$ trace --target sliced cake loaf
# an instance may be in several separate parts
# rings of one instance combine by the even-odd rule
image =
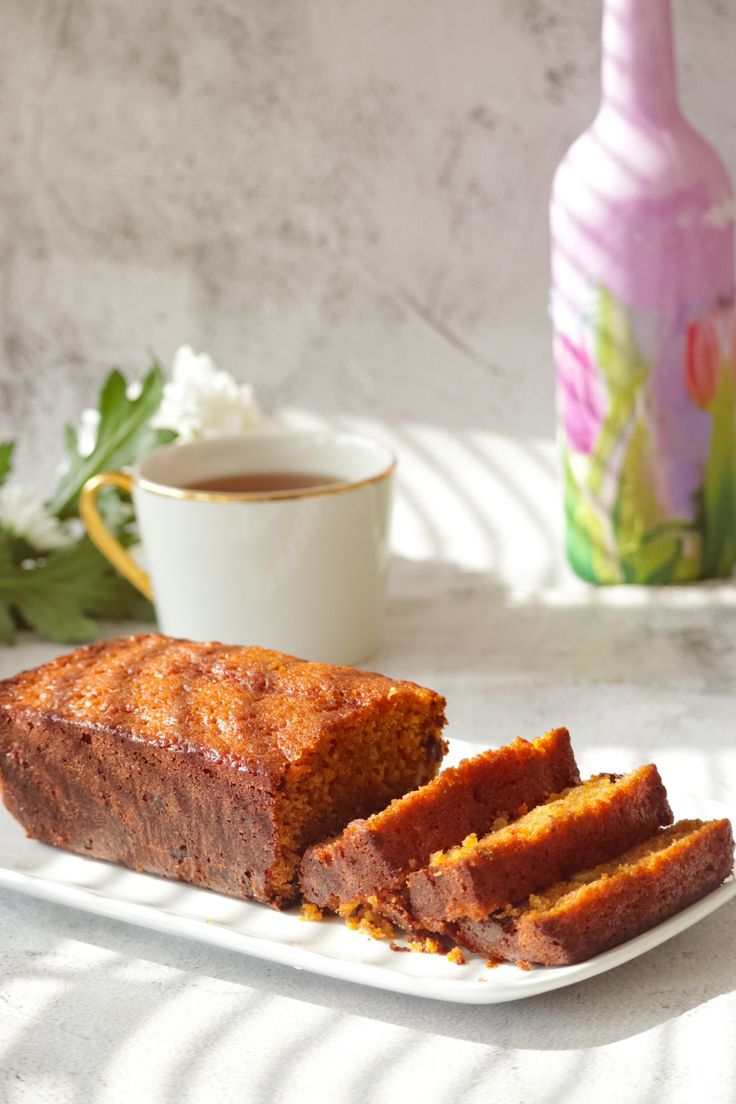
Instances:
[[[442,736],[445,699],[427,688],[350,668],[311,663],[265,649],[183,641],[147,634],[94,644],[0,683],[0,777],[5,805],[32,837],[73,851],[278,906],[296,900],[299,861],[307,846],[340,831],[356,815],[365,816],[435,776],[447,746]]]
[[[704,823],[700,821],[681,821],[631,849],[614,860],[580,872],[516,907],[508,906],[485,920],[461,919],[449,926],[449,934],[466,949],[497,959],[553,966],[580,962],[639,935],[712,891],[731,874],[734,858],[734,842],[730,822],[725,819]]]
[[[438,777],[421,788],[393,801],[386,809],[366,819],[354,820],[340,836],[309,848],[301,865],[301,888],[307,902],[334,909],[355,904],[402,884],[410,872],[425,866],[433,852],[451,847],[471,833],[486,833],[499,819],[501,824],[526,812],[549,796],[580,781],[567,729],[558,728],[531,742],[520,738],[498,749],[487,751],[442,772]]]
[[[578,870],[610,859],[655,833],[658,827],[673,822],[663,783],[655,766],[649,765],[623,776],[599,775],[562,793],[513,822],[479,839],[472,835],[454,849],[433,854],[427,866],[407,878],[408,901],[411,914],[420,925],[441,930],[445,923],[463,917],[479,920],[507,904],[517,902]]]

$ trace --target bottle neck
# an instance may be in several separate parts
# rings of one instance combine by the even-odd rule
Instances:
[[[675,67],[671,0],[604,0],[602,47],[602,106],[617,111],[633,124],[667,126],[680,119]]]

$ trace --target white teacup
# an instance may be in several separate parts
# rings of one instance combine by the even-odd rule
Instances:
[[[369,656],[379,645],[382,628],[394,457],[385,447],[357,435],[320,431],[277,430],[162,447],[151,454],[131,473],[103,472],[86,482],[79,509],[91,539],[111,562],[154,603],[160,628],[166,634],[193,639],[262,645],[304,657],[333,663],[354,663]],[[149,573],[143,570],[105,527],[95,504],[98,491],[110,484],[132,493]],[[265,473],[269,484],[299,482],[309,476],[328,477],[334,481],[266,490],[223,490],[221,477],[238,475],[252,488],[254,478]],[[194,484],[218,488],[198,489]]]

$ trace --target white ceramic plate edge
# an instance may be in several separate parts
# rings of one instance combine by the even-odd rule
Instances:
[[[205,890],[68,853],[26,838],[9,813],[0,804],[0,885],[29,895],[168,934],[182,936],[316,974],[414,996],[476,1005],[514,1001],[570,985],[617,967],[667,941],[716,910],[736,895],[736,881],[733,877],[709,895],[636,938],[578,965],[525,971],[508,964],[488,969],[480,956],[469,955],[464,967],[448,962],[444,956],[399,953],[361,933],[349,931],[334,917],[320,924],[301,921],[296,910],[277,914],[263,905],[226,898]],[[729,811],[720,803],[683,795],[669,795],[677,816],[728,817]],[[172,899],[175,907],[147,903],[139,898]],[[90,888],[90,881],[100,881],[107,889]]]
[[[185,937],[324,976],[353,982],[408,995],[467,1004],[487,1004],[509,1002],[541,994],[574,984],[608,971],[660,945],[704,918],[736,895],[736,881],[734,877],[706,897],[649,931],[588,961],[567,967],[535,968],[527,972],[505,965],[484,971],[468,982],[399,973],[382,966],[336,958],[299,946],[249,936],[225,925],[182,915],[163,909],[114,898],[78,887],[71,886],[0,868],[0,885],[49,901],[168,934]],[[266,907],[245,903],[246,908]],[[508,975],[502,979],[498,976],[502,970]],[[430,962],[435,956],[422,956]],[[465,970],[453,964],[452,969]]]

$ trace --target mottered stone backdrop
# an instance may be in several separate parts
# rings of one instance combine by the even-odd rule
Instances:
[[[0,46],[0,192],[3,210],[0,265],[0,434],[22,435],[18,467],[25,478],[48,476],[60,452],[59,425],[92,401],[104,372],[114,364],[137,376],[153,349],[166,364],[181,343],[208,350],[235,376],[253,382],[267,411],[287,404],[334,417],[349,415],[537,437],[553,433],[553,399],[547,318],[547,197],[551,174],[568,143],[591,119],[597,103],[600,4],[589,0],[11,0],[2,0]],[[689,116],[715,143],[736,177],[736,5],[726,0],[675,3],[682,98]]]

